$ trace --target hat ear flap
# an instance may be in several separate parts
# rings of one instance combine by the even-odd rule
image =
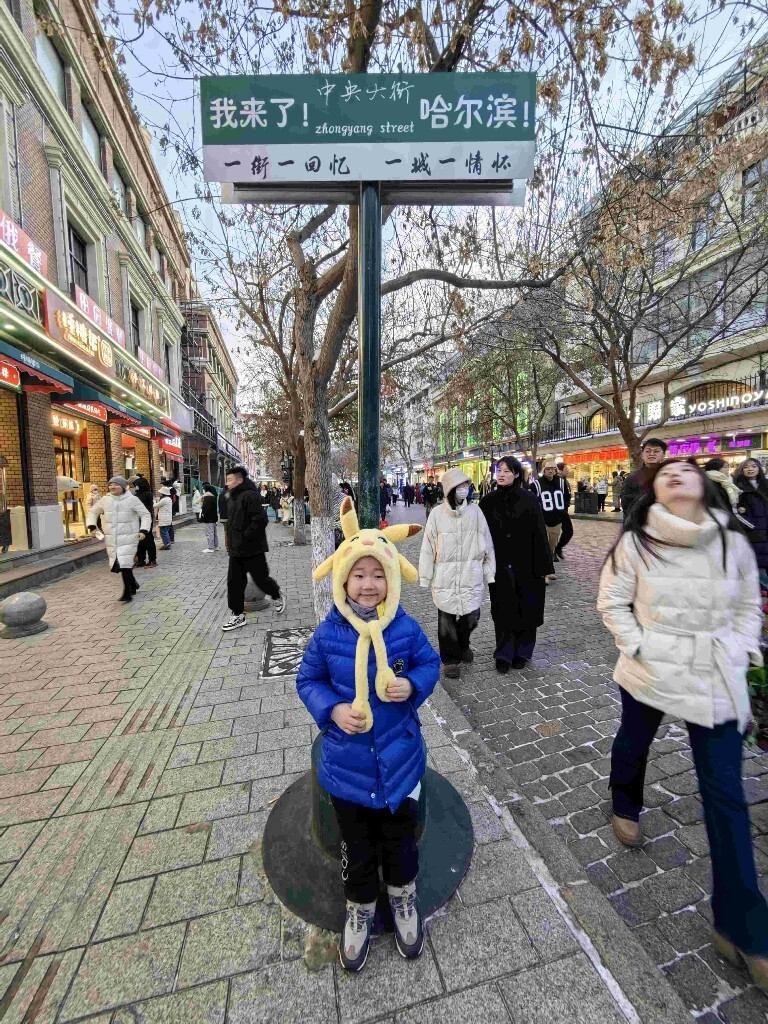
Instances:
[[[355,536],[359,531],[359,526],[358,517],[351,497],[347,496],[342,500],[340,520],[342,531],[345,539]]]

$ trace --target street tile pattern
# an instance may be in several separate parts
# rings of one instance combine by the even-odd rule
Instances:
[[[628,850],[615,839],[611,827],[608,783],[611,744],[617,728],[620,705],[612,674],[618,652],[595,610],[598,577],[605,555],[618,532],[611,523],[574,520],[575,538],[566,550],[566,561],[557,565],[557,582],[547,589],[546,615],[532,663],[524,670],[498,675],[493,663],[493,626],[487,599],[472,644],[477,658],[459,681],[445,680],[444,685],[493,752],[506,758],[522,793],[536,804],[625,922],[630,926],[691,1011],[705,1024],[753,1022],[768,1020],[768,999],[751,985],[746,974],[721,960],[714,951],[710,902],[711,863],[697,783],[684,724],[666,718],[650,751],[642,826],[647,841],[641,850]],[[744,765],[745,787],[751,810],[757,863],[762,885],[768,866],[768,757],[747,753]],[[425,624],[429,637],[437,643],[437,615],[428,590],[403,588],[403,604]],[[423,520],[422,509],[397,510],[394,521]],[[417,535],[403,550],[408,558],[417,560],[420,539]]]
[[[495,811],[465,754],[427,706],[422,716],[431,765],[448,777],[464,797],[472,814],[476,844],[472,866],[454,898],[430,921],[427,947],[418,962],[400,959],[389,936],[375,941],[364,973],[350,977],[336,964],[335,937],[310,928],[280,906],[269,887],[261,861],[261,840],[270,810],[283,791],[310,767],[310,747],[317,730],[296,695],[293,669],[313,614],[309,577],[310,549],[288,546],[284,527],[270,525],[271,569],[289,596],[289,611],[279,618],[272,609],[250,616],[244,629],[224,635],[226,562],[223,555],[202,555],[202,530],[184,529],[156,572],[140,572],[141,594],[129,607],[118,604],[116,582],[103,565],[45,587],[50,631],[0,648],[0,1017],[14,1024],[169,1024],[340,1024],[438,1022],[600,1022],[619,1024],[625,1019],[609,985],[584,953],[576,925],[557,908],[530,860]],[[281,652],[274,662],[264,641],[279,635]]]

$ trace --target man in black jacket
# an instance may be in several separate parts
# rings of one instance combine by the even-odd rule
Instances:
[[[621,494],[621,503],[625,522],[631,509],[650,485],[656,467],[666,458],[667,446],[666,442],[657,438],[647,438],[641,446],[641,457],[643,464],[641,468],[628,475],[625,479]]]
[[[434,476],[429,476],[427,484],[422,485],[421,492],[425,508],[426,520],[440,500],[438,488],[434,481]]]
[[[226,482],[228,490],[227,521],[229,564],[227,585],[228,589],[228,604],[232,615],[222,627],[223,631],[230,631],[245,626],[244,597],[249,573],[257,587],[276,601],[276,609],[279,614],[285,610],[286,600],[276,582],[270,577],[266,557],[268,549],[266,534],[268,518],[257,488],[248,477],[248,470],[242,466],[235,466],[227,473]]]

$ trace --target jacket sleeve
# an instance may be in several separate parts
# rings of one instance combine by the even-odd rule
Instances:
[[[633,505],[638,498],[640,493],[640,486],[635,473],[628,475],[625,479],[620,498],[622,508],[625,512]]]
[[[495,550],[489,527],[486,518],[480,509],[478,509],[479,527],[484,543],[483,571],[486,583],[490,584],[495,582],[496,563]]]
[[[139,529],[148,533],[151,531],[152,525],[152,516],[143,503],[138,498],[134,496],[134,507],[140,518],[140,522]]]
[[[618,649],[629,658],[635,658],[640,650],[643,635],[642,630],[632,609],[637,584],[637,567],[639,555],[630,536],[625,534],[615,552],[615,569],[610,558],[606,561],[601,573],[597,604],[597,610],[601,615],[606,626],[613,635]]]
[[[440,672],[440,658],[418,623],[413,619],[413,652],[410,659],[407,677],[414,688],[414,692],[411,698],[414,708],[421,706],[429,697],[433,691],[438,680]]]
[[[327,728],[331,720],[331,712],[336,705],[342,702],[339,695],[332,687],[327,661],[316,632],[312,637],[305,651],[299,670],[296,684],[299,697],[321,730]]]
[[[764,663],[760,645],[764,618],[761,606],[759,576],[756,559],[751,546],[745,538],[735,535],[739,584],[739,593],[733,612],[734,632],[738,637],[749,656],[750,664],[759,666]]]
[[[435,512],[428,519],[425,527],[419,560],[419,580],[421,587],[426,588],[430,586],[433,576],[437,542],[437,513]]]
[[[105,508],[102,499],[100,499],[92,504],[87,513],[86,518],[86,527],[97,526],[97,520],[100,515],[105,515]]]

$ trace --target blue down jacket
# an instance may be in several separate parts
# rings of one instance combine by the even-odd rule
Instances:
[[[375,809],[388,807],[394,812],[422,778],[426,768],[426,754],[416,709],[431,695],[439,676],[440,660],[418,623],[399,607],[392,622],[383,632],[389,663],[397,675],[408,678],[415,690],[410,699],[403,702],[380,702],[374,688],[376,666],[372,646],[368,664],[369,694],[374,726],[366,733],[347,735],[330,719],[335,704],[353,702],[355,694],[355,656],[358,634],[335,607],[316,630],[306,650],[297,678],[298,694],[323,733],[319,781],[334,796]]]

